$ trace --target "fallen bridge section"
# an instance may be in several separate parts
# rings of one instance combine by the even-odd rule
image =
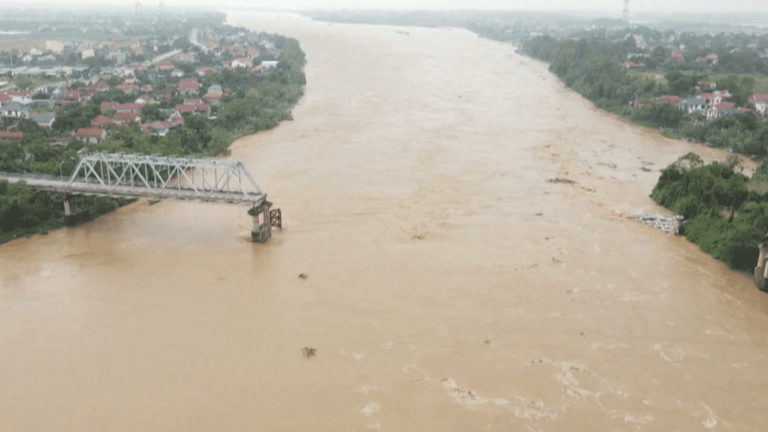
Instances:
[[[684,218],[683,216],[679,215],[670,217],[666,217],[661,215],[634,215],[628,217],[641,222],[646,225],[656,228],[667,234],[678,234],[680,226]]]

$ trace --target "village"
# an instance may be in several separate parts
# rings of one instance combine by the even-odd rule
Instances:
[[[191,114],[215,120],[222,101],[230,95],[231,88],[223,87],[218,78],[223,71],[261,75],[267,74],[277,67],[281,52],[268,36],[223,26],[190,29],[189,34],[170,35],[160,38],[134,39],[93,44],[80,41],[46,40],[44,49],[34,48],[7,57],[21,59],[20,65],[0,64],[0,140],[18,143],[24,141],[25,126],[32,122],[44,131],[50,144],[61,146],[75,139],[88,143],[101,143],[116,130],[134,124],[146,135],[164,136],[180,128]],[[83,120],[63,122],[62,118],[75,112],[93,114],[86,125]]]

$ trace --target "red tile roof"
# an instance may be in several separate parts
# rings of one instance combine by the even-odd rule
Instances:
[[[112,124],[112,120],[108,117],[104,115],[99,115],[91,121],[91,125],[95,127],[105,126],[110,125]]]
[[[726,102],[724,101],[714,106],[718,110],[723,110],[731,108],[734,106],[734,103],[730,102]]]
[[[754,94],[750,96],[749,101],[754,104],[755,103],[763,102],[768,101],[768,93],[764,94]]]
[[[191,90],[197,90],[200,86],[200,85],[196,78],[189,78],[187,79],[182,79],[178,84],[178,89]]]
[[[179,104],[181,105],[176,105],[175,109],[180,112],[193,112],[198,108],[194,105],[187,105]]]
[[[681,102],[682,104],[683,99],[677,96],[673,95],[662,95],[661,98],[665,101],[673,105],[680,105]]]
[[[24,134],[23,132],[17,131],[0,131],[0,139],[8,139],[15,140],[22,139]]]
[[[113,115],[112,122],[126,122],[139,121],[140,119],[139,115],[135,113],[129,112],[118,112]]]
[[[76,134],[77,137],[88,138],[95,138],[93,137],[99,138],[105,136],[106,132],[102,129],[98,128],[79,128]]]

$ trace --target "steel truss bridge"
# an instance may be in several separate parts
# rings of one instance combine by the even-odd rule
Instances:
[[[11,182],[25,181],[28,186],[41,190],[50,190],[76,195],[89,195],[119,197],[145,197],[157,199],[169,198],[210,202],[223,202],[237,204],[248,204],[254,207],[259,205],[266,200],[266,196],[241,161],[173,157],[112,153],[97,153],[80,157],[76,168],[68,181],[62,178],[8,174],[0,174],[0,179],[5,179]]]

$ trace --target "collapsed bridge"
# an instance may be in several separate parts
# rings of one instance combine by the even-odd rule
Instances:
[[[22,181],[35,189],[61,192],[71,195],[86,195],[116,197],[162,199],[168,198],[251,205],[248,213],[255,219],[251,240],[263,243],[271,236],[271,226],[281,227],[280,211],[271,209],[266,195],[240,160],[209,159],[116,153],[95,153],[81,156],[75,169],[68,180],[62,178],[1,173],[0,179],[5,179],[12,183]],[[65,201],[65,217],[70,215],[69,201]]]

